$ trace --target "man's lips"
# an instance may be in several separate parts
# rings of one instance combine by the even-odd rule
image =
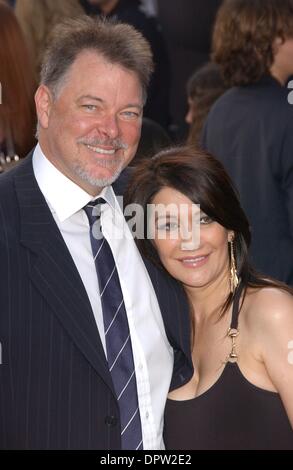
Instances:
[[[87,148],[92,151],[98,154],[107,155],[114,155],[115,153],[118,149],[116,148],[110,147],[106,148],[101,146],[94,146],[87,144],[86,143]]]

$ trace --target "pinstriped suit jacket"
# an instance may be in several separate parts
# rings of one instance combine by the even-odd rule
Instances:
[[[0,340],[2,349],[0,371],[0,449],[120,449],[119,412],[111,380],[98,331],[86,292],[71,256],[34,177],[30,155],[16,168],[0,177]],[[187,303],[182,291],[175,282],[167,278],[150,264],[146,262],[160,305],[168,338],[175,351],[174,375],[172,381],[173,388],[186,382],[192,374],[189,346],[189,324]],[[113,188],[119,194],[125,178],[125,173]]]

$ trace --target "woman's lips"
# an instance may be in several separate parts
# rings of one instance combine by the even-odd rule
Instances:
[[[202,255],[200,256],[192,256],[181,258],[178,260],[186,267],[192,268],[199,267],[200,267],[206,263],[208,259],[209,255]]]

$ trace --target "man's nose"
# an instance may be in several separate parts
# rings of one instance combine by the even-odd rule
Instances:
[[[119,135],[119,126],[118,122],[117,117],[116,115],[108,114],[110,115],[103,116],[98,125],[99,132],[101,132],[112,139],[117,138]]]

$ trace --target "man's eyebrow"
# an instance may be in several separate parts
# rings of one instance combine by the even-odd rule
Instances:
[[[79,102],[85,99],[90,99],[88,100],[96,101],[102,104],[106,101],[99,97],[91,95],[81,95],[77,100],[77,102]],[[123,107],[126,109],[127,108],[136,108],[140,110],[140,112],[143,108],[143,106],[139,103],[129,103]]]
[[[78,101],[80,101],[84,99],[87,99],[100,102],[101,103],[105,102],[104,101],[103,99],[92,95],[84,95],[80,96],[77,100]]]

